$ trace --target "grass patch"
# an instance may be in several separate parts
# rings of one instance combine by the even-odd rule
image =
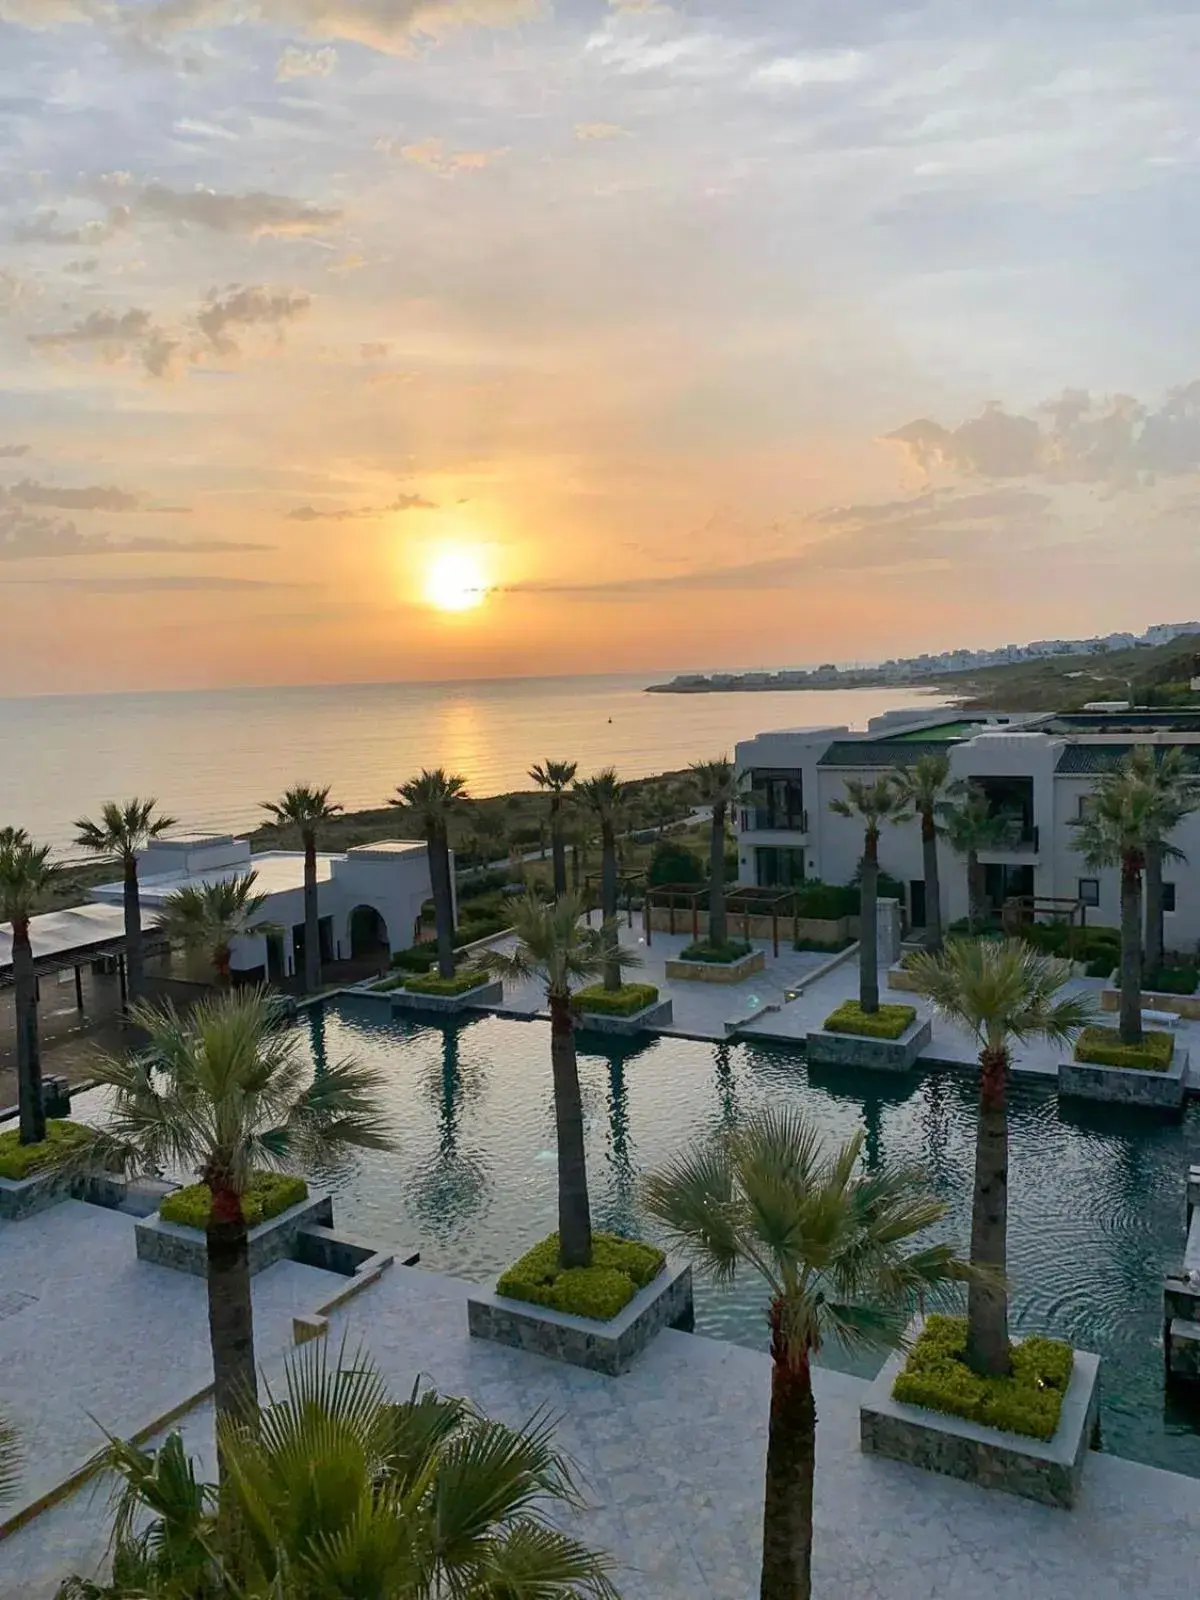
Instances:
[[[444,978],[432,972],[425,976],[410,977],[405,984],[406,990],[412,993],[445,996],[457,996],[479,987],[488,981],[488,974],[477,967],[455,973],[451,978]]]
[[[1195,994],[1200,974],[1196,967],[1166,967],[1144,974],[1142,982],[1143,991],[1152,991],[1179,996],[1191,996]]]
[[[1057,1429],[1063,1398],[1073,1370],[1073,1353],[1069,1345],[1038,1335],[1011,1346],[1013,1373],[1007,1378],[980,1377],[965,1362],[967,1324],[964,1319],[935,1315],[929,1317],[894,1385],[892,1398],[995,1428],[1047,1441]]]
[[[616,990],[606,990],[600,983],[577,991],[572,998],[579,1011],[621,1017],[628,1017],[655,1003],[659,997],[659,990],[652,984],[626,983]]]
[[[242,1208],[248,1227],[254,1227],[279,1215],[308,1197],[308,1186],[304,1179],[291,1175],[268,1172],[258,1172],[253,1174],[242,1197]],[[200,1230],[206,1229],[211,1211],[211,1194],[206,1185],[197,1183],[180,1189],[165,1197],[159,1208],[159,1214],[163,1221]]]
[[[916,1007],[903,1004],[881,1004],[875,1013],[865,1013],[858,1001],[850,1000],[845,1002],[826,1018],[823,1024],[824,1031],[888,1040],[898,1040],[916,1020]]]
[[[1082,1030],[1076,1043],[1074,1055],[1076,1062],[1157,1072],[1166,1072],[1172,1062],[1175,1041],[1170,1032],[1145,1032],[1141,1044],[1122,1044],[1117,1029],[1095,1024]]]
[[[0,1178],[19,1181],[55,1165],[71,1152],[72,1148],[88,1135],[89,1130],[81,1125],[62,1119],[47,1120],[45,1141],[29,1145],[20,1145],[19,1130],[14,1128],[0,1135]]]
[[[665,1265],[665,1254],[653,1246],[603,1233],[593,1233],[593,1264],[587,1268],[563,1269],[559,1262],[559,1236],[556,1232],[533,1247],[497,1280],[497,1294],[600,1321],[607,1321],[616,1316],[641,1288],[649,1284]]]
[[[753,947],[749,942],[741,940],[727,940],[720,944],[714,944],[706,940],[700,940],[682,949],[678,959],[715,964],[732,964],[751,954]]]
[[[848,935],[842,938],[829,941],[809,938],[801,938],[794,941],[793,949],[798,952],[809,952],[829,954],[839,953],[855,942],[853,936]]]

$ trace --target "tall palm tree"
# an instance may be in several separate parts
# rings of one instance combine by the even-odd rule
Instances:
[[[1092,1019],[1088,998],[1061,994],[1071,968],[1020,940],[952,940],[941,955],[921,953],[909,965],[913,989],[931,999],[940,1015],[973,1035],[980,1047],[980,1082],[971,1232],[971,1265],[982,1270],[969,1284],[967,1362],[980,1374],[1006,1375],[1012,1370],[1008,1331],[1007,1254],[1008,1124],[1007,1100],[1012,1044],[1038,1039],[1064,1045]]]
[[[864,847],[861,866],[860,951],[860,1006],[865,1013],[876,1013],[879,1006],[877,930],[878,870],[878,845],[882,823],[900,814],[901,806],[890,778],[883,776],[870,783],[864,780],[846,779],[844,786],[844,795],[830,802],[830,810],[841,816],[861,823],[864,830]]]
[[[937,1300],[966,1270],[945,1244],[911,1249],[912,1239],[942,1218],[946,1208],[915,1169],[865,1173],[860,1166],[861,1130],[832,1154],[823,1149],[820,1131],[789,1106],[761,1110],[729,1134],[695,1144],[669,1162],[645,1183],[646,1206],[718,1282],[730,1283],[740,1269],[751,1268],[767,1280],[772,1376],[764,1506],[761,1600],[807,1600],[811,1592],[812,1511],[816,1416],[809,1364],[829,1337],[850,1349],[897,1347],[909,1316],[919,1303]]]
[[[898,822],[918,818],[921,829],[925,902],[925,946],[935,952],[943,946],[938,841],[943,829],[942,822],[951,800],[965,794],[964,780],[950,780],[950,762],[948,753],[925,753],[911,765],[900,765],[892,769],[891,781],[902,810],[893,820]]]
[[[282,1027],[279,1005],[264,989],[212,996],[183,1017],[172,1007],[134,1007],[132,1020],[149,1038],[138,1052],[101,1058],[94,1066],[94,1080],[111,1091],[109,1119],[71,1151],[72,1163],[135,1174],[154,1174],[166,1169],[194,1171],[212,1197],[206,1235],[209,1328],[218,1413],[249,1415],[257,1401],[247,1227],[242,1198],[255,1169],[285,1170],[319,1165],[348,1148],[388,1148],[379,1106],[380,1081],[374,1073],[349,1062],[335,1063],[313,1076],[300,1050],[300,1035]]]
[[[589,779],[576,781],[575,790],[584,805],[594,813],[600,827],[602,851],[601,892],[601,910],[607,955],[603,980],[606,989],[614,990],[620,987],[620,968],[618,923],[618,860],[616,836],[619,816],[626,799],[626,785],[620,781],[614,768],[610,766],[601,770]]]
[[[135,1003],[143,997],[143,976],[142,932],[138,870],[138,858],[151,842],[176,825],[176,819],[165,815],[154,815],[158,800],[133,798],[121,804],[110,800],[103,805],[98,822],[84,817],[76,821],[76,843],[93,854],[119,857],[122,866],[127,990],[130,1000]]]
[[[449,823],[452,815],[468,797],[466,778],[438,769],[423,769],[419,775],[400,786],[388,803],[411,812],[419,823],[427,844],[432,892],[434,901],[439,975],[448,979],[454,974],[454,903],[449,844]]]
[[[541,1417],[514,1429],[479,1415],[468,1402],[416,1387],[398,1403],[367,1359],[341,1351],[333,1362],[323,1341],[313,1341],[289,1357],[280,1394],[272,1391],[254,1429],[225,1418],[218,1423],[219,1450],[228,1470],[220,1486],[201,1482],[177,1432],[155,1453],[115,1440],[104,1458],[120,1483],[112,1540],[113,1582],[70,1579],[61,1600],[133,1600],[137,1596],[310,1600],[353,1595],[379,1600],[425,1600],[431,1596],[535,1596],[555,1600],[617,1600],[609,1578],[610,1561],[560,1530],[562,1514],[582,1507],[570,1463],[553,1448],[551,1425]]]
[[[231,982],[231,948],[234,941],[264,930],[268,925],[256,920],[267,899],[267,895],[255,893],[257,873],[252,871],[196,885],[186,885],[168,896],[162,901],[157,926],[168,942],[181,944],[189,953],[202,955],[212,966],[218,985],[228,987]]]
[[[695,794],[700,803],[711,807],[709,906],[708,940],[715,946],[728,942],[724,877],[728,812],[743,792],[740,776],[733,762],[726,755],[715,759],[693,763],[690,768],[693,777]]]
[[[592,930],[583,923],[583,903],[579,897],[569,894],[548,905],[532,894],[510,902],[516,942],[511,952],[489,951],[481,957],[483,965],[501,976],[518,979],[537,978],[544,983],[551,1023],[551,1056],[557,1143],[559,1242],[563,1267],[589,1266],[592,1258],[592,1237],[582,1111],[571,995],[573,983],[586,982],[604,971],[609,957],[606,929]]]
[[[13,977],[16,1020],[19,1115],[19,1140],[21,1144],[41,1143],[46,1137],[40,1057],[37,981],[30,935],[30,921],[54,881],[58,869],[50,863],[50,846],[35,846],[23,829],[11,829],[0,842],[0,918],[11,924]]]
[[[546,760],[531,767],[528,774],[538,786],[550,794],[550,825],[552,849],[554,894],[559,899],[567,892],[566,847],[562,813],[563,797],[574,781],[578,770],[578,762]]]
[[[344,808],[329,801],[330,787],[317,788],[307,785],[296,785],[286,791],[279,801],[263,803],[263,807],[281,828],[291,827],[299,831],[304,853],[304,889],[303,893],[305,933],[304,970],[304,992],[312,995],[321,987],[321,967],[317,865],[317,829],[334,818]]]
[[[1144,850],[1145,929],[1144,957],[1146,970],[1156,974],[1164,964],[1164,916],[1163,867],[1166,860],[1187,861],[1182,852],[1170,842],[1170,836],[1185,818],[1200,807],[1200,786],[1194,761],[1178,746],[1167,747],[1137,746],[1126,759],[1129,769],[1152,788],[1157,802],[1154,818],[1149,818]]]
[[[1002,848],[1014,841],[1020,826],[1016,818],[1006,812],[993,812],[989,800],[978,787],[968,785],[966,795],[944,812],[943,824],[945,837],[953,850],[965,858],[968,896],[968,931],[974,934],[984,916],[984,876],[979,856],[982,851]]]

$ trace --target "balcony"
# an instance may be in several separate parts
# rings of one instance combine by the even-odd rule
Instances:
[[[1011,835],[1001,841],[980,849],[977,856],[981,862],[1034,858],[1040,854],[1040,834],[1037,825],[1018,824],[1014,826]]]
[[[738,818],[739,833],[768,833],[785,834],[795,837],[808,835],[808,813],[805,808],[795,812],[778,813],[772,808],[752,805],[740,808]]]

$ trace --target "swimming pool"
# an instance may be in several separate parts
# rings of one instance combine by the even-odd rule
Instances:
[[[1104,1106],[1061,1110],[1052,1090],[1021,1081],[1012,1089],[1009,1240],[1014,1330],[1052,1332],[1103,1355],[1103,1445],[1116,1453],[1200,1477],[1200,1436],[1193,1413],[1163,1395],[1161,1338],[1162,1277],[1183,1255],[1185,1168],[1200,1157],[1200,1106],[1173,1123]],[[547,1026],[484,1016],[455,1025],[429,1026],[394,1018],[379,1000],[342,997],[308,1013],[300,1024],[316,1062],[352,1056],[382,1072],[395,1149],[358,1155],[328,1178],[339,1228],[393,1245],[418,1245],[424,1265],[483,1282],[556,1224],[555,1160]],[[900,1082],[875,1073],[811,1074],[791,1050],[749,1044],[719,1045],[668,1038],[630,1043],[580,1034],[580,1073],[585,1105],[589,1176],[595,1225],[653,1236],[636,1203],[637,1179],[687,1141],[770,1101],[798,1103],[831,1140],[866,1129],[865,1159],[920,1162],[951,1209],[941,1231],[966,1253],[974,1145],[976,1084],[969,1074],[935,1070]],[[727,1291],[697,1284],[697,1331],[765,1349],[764,1298],[758,1282],[750,1276]],[[848,1365],[831,1349],[829,1364]]]

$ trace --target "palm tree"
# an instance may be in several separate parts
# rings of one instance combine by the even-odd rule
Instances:
[[[984,915],[984,875],[979,859],[980,852],[1005,847],[1013,842],[1019,829],[1018,820],[1006,812],[993,812],[989,801],[980,788],[968,785],[967,794],[944,813],[944,834],[953,851],[965,857],[968,895],[968,931],[973,935]]]
[[[1126,758],[1127,768],[1151,787],[1157,800],[1156,816],[1148,821],[1144,850],[1145,928],[1145,969],[1156,974],[1164,964],[1164,916],[1163,867],[1166,860],[1187,861],[1182,852],[1170,842],[1170,835],[1188,815],[1200,807],[1200,788],[1193,760],[1178,746],[1166,747],[1138,746]]]
[[[728,941],[724,877],[727,822],[729,808],[736,803],[742,792],[741,778],[733,762],[726,755],[716,759],[693,763],[689,769],[694,776],[695,794],[700,803],[710,806],[712,811],[710,849],[709,915],[708,940],[713,945],[723,945]]]
[[[21,1144],[43,1143],[46,1135],[40,1056],[37,981],[30,935],[30,921],[52,884],[58,869],[49,862],[50,846],[35,846],[23,829],[6,830],[0,844],[0,917],[11,923],[14,994],[16,1018],[19,1115],[19,1140]]]
[[[420,775],[400,786],[388,803],[410,811],[419,822],[427,844],[432,891],[434,901],[439,975],[446,979],[454,975],[454,904],[449,845],[449,822],[452,815],[468,797],[465,777],[439,769],[422,769]]]
[[[528,774],[538,786],[550,793],[550,824],[553,864],[553,880],[555,897],[560,898],[567,893],[566,851],[562,812],[563,798],[576,776],[578,769],[576,762],[546,760],[531,767]]]
[[[231,947],[235,940],[263,931],[268,925],[255,920],[269,897],[254,892],[257,876],[255,871],[196,885],[187,885],[165,897],[161,906],[157,926],[168,942],[181,944],[191,954],[200,954],[212,965],[218,985],[227,987],[231,982]]]
[[[575,789],[581,800],[595,815],[600,826],[602,847],[601,910],[607,955],[603,980],[606,989],[614,990],[620,987],[620,966],[618,924],[618,862],[616,834],[619,815],[626,798],[626,786],[620,780],[612,766],[603,769],[589,779],[576,782]]]
[[[1012,1044],[1038,1039],[1064,1045],[1092,1019],[1087,998],[1061,994],[1071,968],[1019,939],[1002,940],[969,939],[950,941],[941,955],[921,953],[909,964],[913,989],[931,999],[941,1016],[972,1034],[980,1047],[980,1082],[971,1233],[971,1266],[982,1270],[969,1284],[967,1363],[980,1374],[1006,1375],[1011,1371],[1007,1287],[1008,1088]]]
[[[138,871],[138,858],[152,841],[176,825],[176,819],[165,815],[155,815],[157,800],[132,798],[123,804],[110,801],[102,806],[99,823],[84,817],[76,821],[76,843],[93,854],[119,858],[122,864],[127,990],[130,1000],[136,1003],[143,995],[142,931]]]
[[[945,1244],[910,1250],[912,1238],[943,1218],[946,1206],[930,1194],[924,1176],[912,1168],[868,1173],[860,1168],[861,1130],[833,1154],[823,1150],[820,1131],[792,1107],[768,1107],[728,1134],[697,1143],[670,1161],[645,1184],[646,1207],[719,1283],[732,1282],[739,1268],[751,1268],[767,1280],[772,1377],[763,1520],[762,1600],[807,1600],[811,1592],[812,1507],[816,1416],[809,1365],[828,1337],[853,1350],[899,1346],[908,1318],[918,1304],[939,1298],[966,1270]]]
[[[581,1100],[572,1008],[572,984],[597,977],[606,967],[609,957],[606,929],[592,930],[583,923],[583,900],[571,894],[547,905],[532,894],[510,902],[516,943],[511,953],[488,951],[481,957],[484,966],[502,976],[517,979],[536,977],[544,982],[551,1022],[551,1056],[557,1141],[559,1242],[563,1267],[589,1266],[592,1258],[592,1239]]]
[[[280,1005],[263,988],[209,997],[183,1018],[173,1007],[136,1006],[130,1016],[149,1038],[140,1052],[98,1059],[92,1077],[112,1093],[108,1120],[70,1153],[72,1164],[134,1174],[156,1174],[164,1170],[193,1170],[212,1197],[206,1239],[209,1326],[217,1413],[249,1415],[257,1403],[247,1225],[242,1198],[255,1169],[283,1170],[321,1165],[347,1148],[388,1148],[377,1103],[381,1083],[374,1073],[349,1062],[333,1063],[314,1076],[301,1053],[299,1034],[281,1027]]]
[[[938,842],[949,801],[965,793],[966,785],[963,780],[950,781],[950,757],[944,753],[926,753],[910,766],[902,765],[894,767],[890,776],[902,813],[893,819],[898,822],[919,818],[921,829],[925,901],[925,946],[935,952],[942,947],[942,925]]]
[[[551,1424],[539,1416],[522,1429],[490,1421],[462,1400],[417,1387],[398,1403],[367,1359],[341,1351],[333,1363],[322,1340],[302,1346],[287,1362],[281,1394],[272,1392],[254,1428],[223,1418],[218,1425],[219,1451],[228,1471],[220,1486],[201,1482],[177,1432],[155,1453],[115,1440],[103,1458],[121,1484],[113,1527],[111,1584],[74,1578],[59,1592],[64,1600],[130,1600],[142,1596],[268,1597],[313,1600],[352,1595],[381,1600],[423,1600],[430,1596],[535,1596],[550,1600],[617,1600],[609,1578],[611,1562],[559,1529],[562,1513],[582,1507],[570,1463],[553,1448]]]
[[[312,995],[321,987],[321,967],[317,862],[317,829],[344,809],[329,801],[330,787],[317,788],[307,785],[296,785],[286,791],[279,801],[262,804],[280,828],[293,827],[299,831],[304,853],[304,912],[305,934],[304,967],[304,992]]]
[[[884,776],[868,784],[865,780],[847,779],[844,785],[845,795],[830,802],[830,809],[840,816],[860,822],[864,828],[864,848],[861,865],[860,949],[860,1006],[864,1013],[876,1013],[879,1006],[877,929],[878,867],[878,844],[882,822],[899,814],[901,806],[890,778]]]

